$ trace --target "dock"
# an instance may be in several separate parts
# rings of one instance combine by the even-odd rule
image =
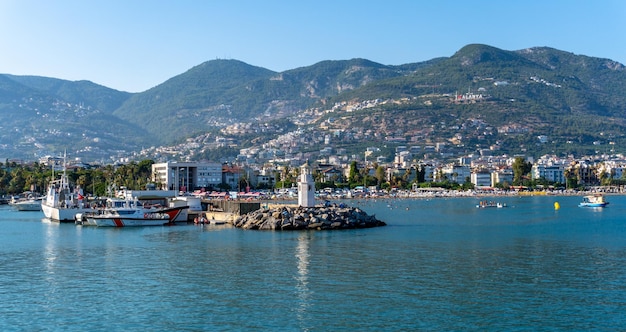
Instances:
[[[218,223],[226,223],[231,224],[240,216],[260,209],[262,203],[258,201],[251,202],[247,201],[219,200],[201,200],[202,210],[200,211],[188,211],[188,222],[192,222],[203,215],[210,221],[214,221]]]

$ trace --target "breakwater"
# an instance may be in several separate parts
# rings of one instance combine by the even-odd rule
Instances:
[[[331,206],[307,207],[298,207],[286,206],[260,209],[256,211],[248,213],[237,218],[233,224],[236,227],[244,229],[273,230],[304,230],[306,229],[323,230],[365,228],[377,227],[386,225],[386,223],[377,219],[374,215],[369,215],[364,211],[358,208],[345,206],[329,205]]]

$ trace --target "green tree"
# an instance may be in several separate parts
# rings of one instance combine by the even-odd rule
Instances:
[[[20,193],[28,190],[26,184],[26,175],[24,169],[21,167],[14,167],[11,173],[11,178],[9,182],[8,191],[10,193]]]
[[[355,184],[360,182],[360,178],[358,166],[356,161],[352,161],[350,165],[349,174],[348,180],[350,184]]]
[[[515,185],[519,185],[523,184],[523,179],[529,174],[532,169],[532,164],[521,157],[516,157],[512,165],[513,173],[513,182]]]
[[[425,182],[426,165],[420,165],[417,171],[416,180],[416,182],[421,183]]]
[[[411,167],[410,167],[406,169],[404,175],[403,173],[402,179],[404,183],[408,183],[411,181],[409,181],[412,175],[412,171]]]
[[[375,178],[377,179],[377,183],[378,185],[382,185],[385,181],[385,169],[384,167],[379,165],[379,166],[376,167]]]

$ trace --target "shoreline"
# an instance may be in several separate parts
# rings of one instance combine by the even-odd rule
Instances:
[[[621,196],[626,195],[626,191],[602,191],[598,190],[578,191],[492,191],[488,192],[480,191],[464,191],[434,190],[436,191],[381,193],[383,192],[377,192],[355,195],[351,197],[331,195],[316,195],[316,201],[327,201],[344,200],[348,201],[363,200],[386,199],[419,199],[442,198],[473,198],[496,197],[518,197],[541,196],[548,196],[559,197],[576,196],[580,197],[589,195],[600,194],[608,196]],[[274,198],[258,199],[261,203],[284,202],[298,200],[294,197],[272,197]]]

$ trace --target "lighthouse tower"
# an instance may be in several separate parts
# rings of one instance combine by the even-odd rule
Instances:
[[[313,178],[311,174],[310,168],[308,162],[301,166],[300,179],[298,183],[298,202],[299,206],[306,207],[315,207],[315,184]]]

